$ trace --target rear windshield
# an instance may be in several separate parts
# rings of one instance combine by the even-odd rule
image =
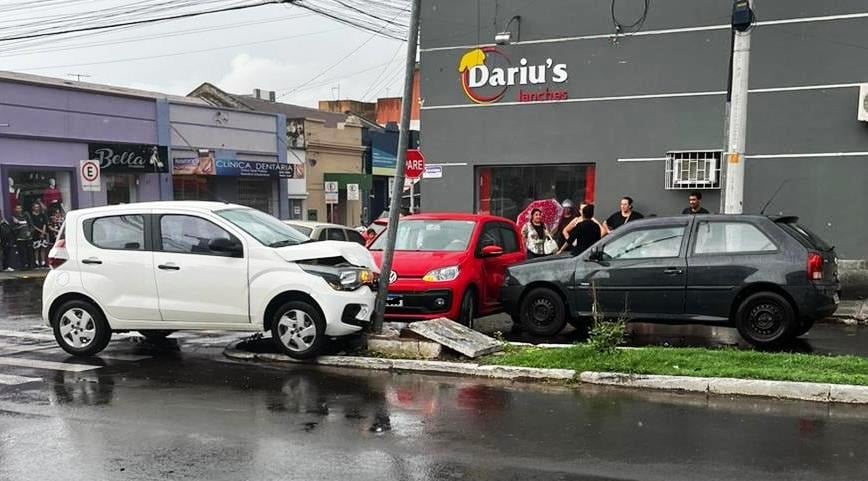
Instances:
[[[824,251],[831,251],[834,247],[827,243],[821,238],[805,227],[795,222],[782,222],[778,224],[786,231],[792,235],[807,247],[813,249]]]
[[[313,229],[308,227],[302,226],[295,224],[287,223],[290,227],[298,231],[304,235],[308,237],[310,237],[311,233],[312,233]]]

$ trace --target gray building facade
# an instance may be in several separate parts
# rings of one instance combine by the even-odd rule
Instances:
[[[681,213],[690,190],[701,190],[705,208],[719,212],[730,48],[732,0],[653,0],[646,12],[642,1],[616,1],[613,21],[613,0],[426,0],[422,2],[421,65],[423,148],[428,164],[443,165],[443,178],[424,180],[425,211],[483,211],[513,217],[532,199],[553,197],[595,202],[599,218],[616,211],[620,196],[633,196],[638,212],[661,216]],[[843,259],[868,259],[868,222],[864,221],[868,196],[868,122],[858,120],[861,84],[868,83],[868,1],[759,0],[756,4],[757,21],[752,34],[744,213],[758,212],[782,184],[766,213],[798,215],[804,224],[834,244]],[[615,34],[615,21],[628,26],[645,16],[639,32]],[[495,33],[511,30],[511,44],[494,45]]]

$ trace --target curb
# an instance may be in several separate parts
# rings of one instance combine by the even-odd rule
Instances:
[[[713,378],[678,376],[648,375],[635,375],[606,372],[582,372],[579,376],[581,382],[591,384],[635,388],[689,392],[722,395],[735,395],[830,403],[868,404],[868,386],[841,385],[837,384],[800,382],[751,380],[727,378]]]
[[[310,361],[301,361],[282,354],[263,353],[259,354],[236,349],[240,341],[231,344],[224,349],[224,355],[231,359],[249,361],[284,362],[298,364],[312,364],[322,366],[366,369],[371,370],[416,372],[421,373],[470,376],[504,380],[567,381],[576,378],[576,371],[565,369],[546,369],[475,364],[440,361],[429,361],[346,356],[322,356]]]

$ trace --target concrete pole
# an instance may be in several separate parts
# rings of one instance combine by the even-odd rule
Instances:
[[[729,116],[728,143],[725,157],[726,165],[724,204],[723,214],[741,214],[743,209],[744,174],[745,162],[744,156],[746,143],[750,53],[751,41],[751,28],[743,32],[735,32],[733,47],[732,88],[732,98]],[[756,1],[750,0],[751,8]]]
[[[375,333],[382,332],[385,309],[385,304],[392,265],[404,184],[405,172],[406,153],[410,135],[409,129],[412,103],[415,101],[412,95],[418,43],[420,7],[421,0],[412,0],[411,13],[407,43],[404,85],[402,100],[400,126],[397,153],[396,172],[390,205],[389,220],[387,230],[387,244],[383,253],[383,258],[381,268],[381,274],[372,327]]]

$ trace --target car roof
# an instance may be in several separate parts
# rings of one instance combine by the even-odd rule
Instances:
[[[502,217],[484,214],[458,213],[425,213],[405,216],[400,218],[401,221],[410,220],[445,220],[468,221],[479,222],[492,221],[507,222],[505,223],[515,224],[512,220]]]
[[[623,226],[638,225],[642,225],[646,226],[653,225],[671,224],[675,222],[686,223],[690,221],[691,215],[682,214],[684,215],[677,215],[661,217],[645,217],[641,219],[629,222]],[[698,214],[692,216],[698,219],[713,220],[717,221],[722,220],[746,220],[750,221],[767,220],[775,220],[774,217],[756,214]]]
[[[314,229],[318,227],[335,228],[348,229],[352,229],[349,227],[337,224],[320,222],[311,221],[293,220],[284,220],[283,222],[296,225],[310,228]]]
[[[68,213],[80,215],[84,214],[105,213],[109,214],[115,212],[169,209],[183,209],[191,211],[204,212],[213,212],[235,208],[240,209],[250,209],[249,207],[235,204],[219,202],[203,201],[154,201],[152,202],[137,202],[133,203],[94,207],[73,210]]]

